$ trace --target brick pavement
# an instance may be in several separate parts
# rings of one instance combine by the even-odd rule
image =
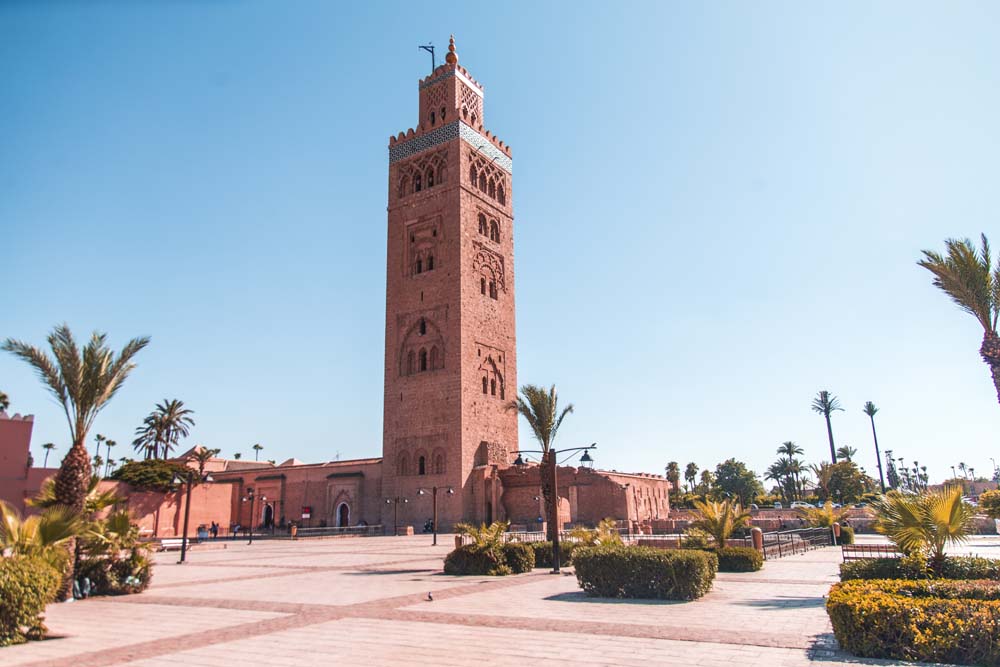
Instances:
[[[314,667],[318,664],[415,665],[525,664],[568,665],[777,665],[896,664],[887,661],[861,661],[839,653],[831,634],[822,599],[835,577],[840,551],[827,549],[768,562],[760,573],[720,574],[712,591],[696,603],[599,600],[583,596],[572,575],[554,576],[542,570],[511,578],[448,577],[439,570],[448,546],[431,547],[426,536],[400,537],[259,542],[249,546],[241,542],[193,548],[188,565],[176,565],[176,553],[158,555],[153,585],[144,595],[97,599],[49,606],[47,621],[54,639],[0,649],[0,667],[161,667],[178,664],[211,667],[235,664]],[[1000,551],[1000,545],[983,542],[972,545],[973,551]]]

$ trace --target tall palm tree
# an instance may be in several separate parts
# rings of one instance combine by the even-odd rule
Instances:
[[[255,461],[259,461],[259,452],[264,448],[261,444],[257,443],[252,446],[252,448],[255,452]]]
[[[797,499],[799,483],[799,476],[801,472],[802,463],[794,459],[795,456],[804,454],[804,450],[792,441],[786,441],[778,448],[777,453],[785,457],[788,462],[788,472],[794,479],[792,499]]]
[[[42,447],[45,451],[45,455],[43,464],[43,468],[47,468],[47,460],[49,455],[51,451],[55,449],[56,445],[50,442],[42,445]]]
[[[670,461],[665,469],[666,474],[666,478],[671,485],[678,488],[680,477],[679,463],[676,461]]]
[[[689,486],[689,490],[693,491],[699,468],[697,464],[693,462],[691,462],[686,465],[684,477]]]
[[[189,436],[190,428],[196,424],[191,416],[194,411],[184,408],[184,402],[176,399],[170,400],[164,399],[163,403],[158,403],[153,411],[145,419],[142,426],[136,429],[137,438],[132,442],[136,449],[144,448],[151,452],[153,458],[167,458],[171,449],[176,446],[180,438]]]
[[[837,463],[837,455],[832,432],[831,419],[832,412],[837,411],[843,411],[838,399],[827,390],[821,390],[813,400],[812,405],[812,410],[824,416],[826,423],[832,463]]]
[[[517,412],[525,418],[541,448],[543,455],[543,460],[550,459],[552,444],[565,417],[573,411],[573,405],[569,404],[560,410],[555,384],[547,390],[538,386],[528,384],[521,387],[519,395],[507,405],[507,410]],[[555,531],[559,531],[557,515],[557,489],[552,488],[552,480],[544,474],[541,488],[546,507],[549,537],[553,539]],[[553,468],[558,464],[553,458],[551,464]]]
[[[46,387],[62,406],[71,432],[72,444],[55,478],[55,493],[60,503],[78,511],[82,508],[90,475],[90,462],[85,443],[87,435],[97,415],[115,395],[135,366],[132,360],[150,342],[148,337],[135,338],[128,342],[117,355],[107,347],[107,335],[95,332],[81,350],[78,346],[68,326],[64,324],[55,327],[47,340],[52,352],[52,357],[39,348],[14,339],[7,339],[1,348],[20,358],[32,366]]]
[[[199,446],[192,457],[197,461],[198,465],[199,478],[204,478],[205,467],[210,460],[220,453],[221,449],[209,449]]]
[[[884,495],[886,491],[886,486],[881,459],[881,455],[877,438],[877,434],[874,422],[874,416],[879,410],[872,401],[867,401],[863,407],[863,411],[870,418],[876,452],[876,458],[878,467],[881,491]]]
[[[791,441],[786,441],[777,449],[777,453],[785,457],[790,460],[795,456],[804,454],[804,450]]]
[[[857,453],[857,449],[849,446],[845,445],[837,448],[837,457],[838,457],[847,461],[850,462]]]
[[[933,274],[933,284],[944,292],[964,311],[975,317],[983,329],[983,338],[980,349],[980,356],[990,368],[995,389],[1000,401],[1000,338],[997,331],[997,323],[1000,312],[1000,263],[994,268],[987,237],[981,234],[982,249],[977,249],[970,239],[946,239],[945,244],[947,256],[928,250],[922,251],[925,258],[917,262]]]
[[[8,395],[2,391],[0,391],[0,412],[6,411],[9,407],[10,403]]]
[[[113,460],[110,453],[112,447],[116,446],[117,442],[111,439],[106,439],[105,444],[107,451],[107,463],[105,473],[106,478],[110,473],[110,469],[113,463]]]
[[[770,465],[765,472],[764,479],[776,481],[783,500],[786,502],[790,501],[792,497],[789,492],[790,469],[788,460],[784,458],[780,458]]]

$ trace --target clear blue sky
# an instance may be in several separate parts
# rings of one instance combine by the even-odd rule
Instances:
[[[462,62],[485,87],[487,127],[513,146],[519,375],[521,382],[554,383],[577,410],[559,435],[563,447],[599,441],[599,467],[660,472],[669,459],[709,466],[734,455],[761,471],[782,441],[795,440],[813,463],[828,455],[824,422],[809,409],[814,392],[828,387],[848,409],[833,418],[838,444],[857,446],[861,465],[876,469],[864,401],[877,403],[881,445],[928,464],[935,479],[960,460],[986,473],[996,447],[1000,413],[987,368],[978,358],[980,327],[935,290],[916,262],[921,248],[940,248],[945,237],[997,234],[1000,148],[1000,7],[992,3],[580,3],[474,3],[50,2],[0,4],[0,334],[40,343],[53,325],[64,320],[81,336],[96,328],[109,332],[116,347],[135,334],[153,337],[134,374],[94,429],[124,444],[157,400],[177,397],[196,411],[197,425],[189,441],[252,457],[251,444],[262,442],[264,458],[316,460],[380,455],[388,137],[417,121],[417,81],[430,67],[417,45],[432,40],[442,51],[453,31]],[[60,412],[24,363],[2,354],[0,384],[16,411],[36,414],[34,448],[53,440],[64,454],[68,432]]]

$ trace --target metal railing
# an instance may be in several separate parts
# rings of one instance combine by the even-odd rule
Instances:
[[[297,537],[359,536],[364,537],[368,537],[381,536],[385,534],[385,527],[380,524],[375,525],[346,527],[299,527],[297,531]],[[283,537],[290,537],[290,534],[286,533]]]
[[[763,533],[764,558],[769,560],[799,553],[803,553],[810,550],[833,545],[832,532],[830,528],[808,528],[804,529],[791,530]]]

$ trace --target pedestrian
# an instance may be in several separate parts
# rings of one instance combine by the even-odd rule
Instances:
[[[219,525],[214,521],[212,521],[210,528],[211,535],[213,540],[217,539],[219,530]]]

